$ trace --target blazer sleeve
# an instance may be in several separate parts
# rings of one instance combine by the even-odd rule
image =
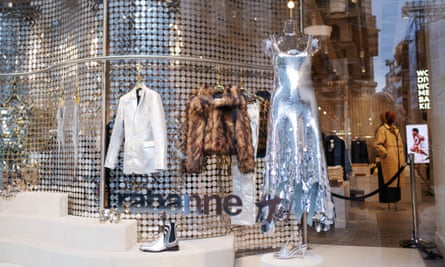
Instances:
[[[122,103],[122,99],[119,101],[118,108],[113,128],[107,153],[104,166],[109,169],[113,169],[116,167],[118,160],[119,152],[124,136],[124,122],[123,118],[124,118]]]
[[[153,169],[158,170],[163,170],[167,169],[167,138],[165,117],[164,110],[162,102],[160,95],[156,92],[152,91],[153,98],[152,99],[151,119],[153,136],[154,144],[155,144],[154,151],[154,156]]]

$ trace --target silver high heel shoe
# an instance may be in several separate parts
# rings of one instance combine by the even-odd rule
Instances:
[[[141,244],[139,248],[141,251],[148,252],[153,252],[174,251],[178,251],[179,249],[178,241],[177,236],[177,227],[176,223],[172,222],[169,223],[164,225],[164,230],[162,234],[158,237],[158,239],[152,242],[144,243]]]
[[[301,242],[298,246],[298,247],[293,248],[289,248],[287,245],[282,247],[279,252],[275,252],[273,256],[278,259],[285,259],[300,258],[304,258],[304,256],[306,252],[308,247],[306,244],[301,244]]]

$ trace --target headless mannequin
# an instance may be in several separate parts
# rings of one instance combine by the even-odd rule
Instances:
[[[301,219],[303,213],[307,212],[307,223],[312,226],[314,217],[317,231],[329,229],[333,216],[333,205],[330,199],[330,191],[323,145],[319,126],[317,105],[311,78],[311,57],[317,50],[317,40],[311,37],[295,31],[296,21],[288,19],[284,26],[284,36],[278,37],[272,36],[263,42],[266,54],[272,58],[274,69],[274,89],[269,114],[269,124],[267,142],[265,172],[263,188],[263,201],[269,201],[274,210],[270,210],[271,215],[268,210],[260,208],[260,214],[261,228],[263,232],[271,231],[274,227],[271,217],[283,218],[285,212],[294,213],[297,220]]]

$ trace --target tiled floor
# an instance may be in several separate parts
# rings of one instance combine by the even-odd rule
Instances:
[[[389,210],[387,204],[366,201],[366,202],[350,202],[349,221],[346,228],[342,229],[336,228],[327,232],[317,233],[311,228],[308,229],[308,244],[321,244],[355,246],[386,247],[401,248],[400,241],[412,239],[413,227],[412,207],[411,203],[405,202],[397,204],[397,210],[392,203]],[[418,225],[417,238],[421,240],[430,241],[434,241],[434,235],[436,230],[435,209],[434,197],[425,190],[422,195],[422,199],[417,202],[418,217],[417,221]],[[425,265],[429,267],[445,266],[445,261],[435,257],[437,259],[424,259]],[[436,249],[432,247],[430,256],[440,255]],[[429,255],[422,253],[422,257]],[[416,248],[406,248],[407,250]],[[430,243],[426,245],[435,245]]]

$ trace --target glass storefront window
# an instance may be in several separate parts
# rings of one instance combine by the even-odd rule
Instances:
[[[390,110],[396,111],[396,123],[404,137],[406,124],[431,124],[434,91],[442,88],[433,73],[440,74],[439,63],[432,61],[440,56],[444,46],[439,25],[445,12],[444,0],[403,1],[399,0],[313,0],[295,1],[293,11],[289,12],[287,0],[219,0],[131,1],[117,0],[109,1],[105,11],[102,1],[85,0],[73,1],[3,1],[0,7],[0,97],[2,102],[9,97],[14,77],[19,79],[18,93],[22,99],[32,100],[34,118],[29,127],[30,136],[25,155],[35,155],[41,168],[41,182],[36,189],[70,192],[71,215],[93,216],[99,208],[101,170],[103,124],[109,124],[116,110],[119,97],[130,90],[139,75],[143,76],[147,85],[160,93],[164,102],[169,134],[171,139],[169,171],[157,176],[122,175],[118,170],[107,174],[108,204],[118,203],[123,191],[134,205],[135,196],[155,190],[161,193],[177,191],[191,194],[211,190],[230,191],[231,177],[216,170],[223,164],[219,160],[209,159],[209,171],[201,177],[182,175],[180,163],[183,156],[176,142],[180,143],[182,124],[185,119],[186,101],[202,82],[214,86],[217,76],[226,84],[239,84],[241,80],[250,93],[269,91],[273,88],[273,75],[270,62],[262,49],[262,43],[268,36],[282,31],[283,22],[291,16],[297,21],[299,30],[313,32],[320,40],[321,49],[312,57],[312,80],[317,99],[321,130],[326,136],[334,135],[345,141],[347,153],[351,153],[351,143],[355,140],[366,141],[368,157],[363,163],[373,163],[372,143],[383,112]],[[58,146],[56,135],[56,108],[63,98],[68,112],[74,109],[73,96],[78,93],[81,100],[82,126],[79,147],[75,147],[70,128],[66,131],[64,147]],[[227,222],[218,228],[212,227],[220,222],[216,216],[204,221],[198,216],[187,220],[210,226],[210,230],[200,231],[192,228],[184,230],[183,235],[189,237],[211,236],[225,233],[229,227]],[[131,218],[141,219],[141,238],[153,237],[157,216],[141,213]],[[0,154],[2,162],[15,155],[9,155],[3,150]],[[10,174],[4,170],[0,175],[4,184]],[[257,173],[261,173],[265,162],[258,162]],[[103,98],[106,106],[105,116],[101,112]],[[76,163],[72,160],[77,152],[81,154]],[[139,74],[136,70],[138,65],[143,67]],[[19,162],[27,162],[28,158],[20,158]],[[257,243],[256,235],[250,238]]]

